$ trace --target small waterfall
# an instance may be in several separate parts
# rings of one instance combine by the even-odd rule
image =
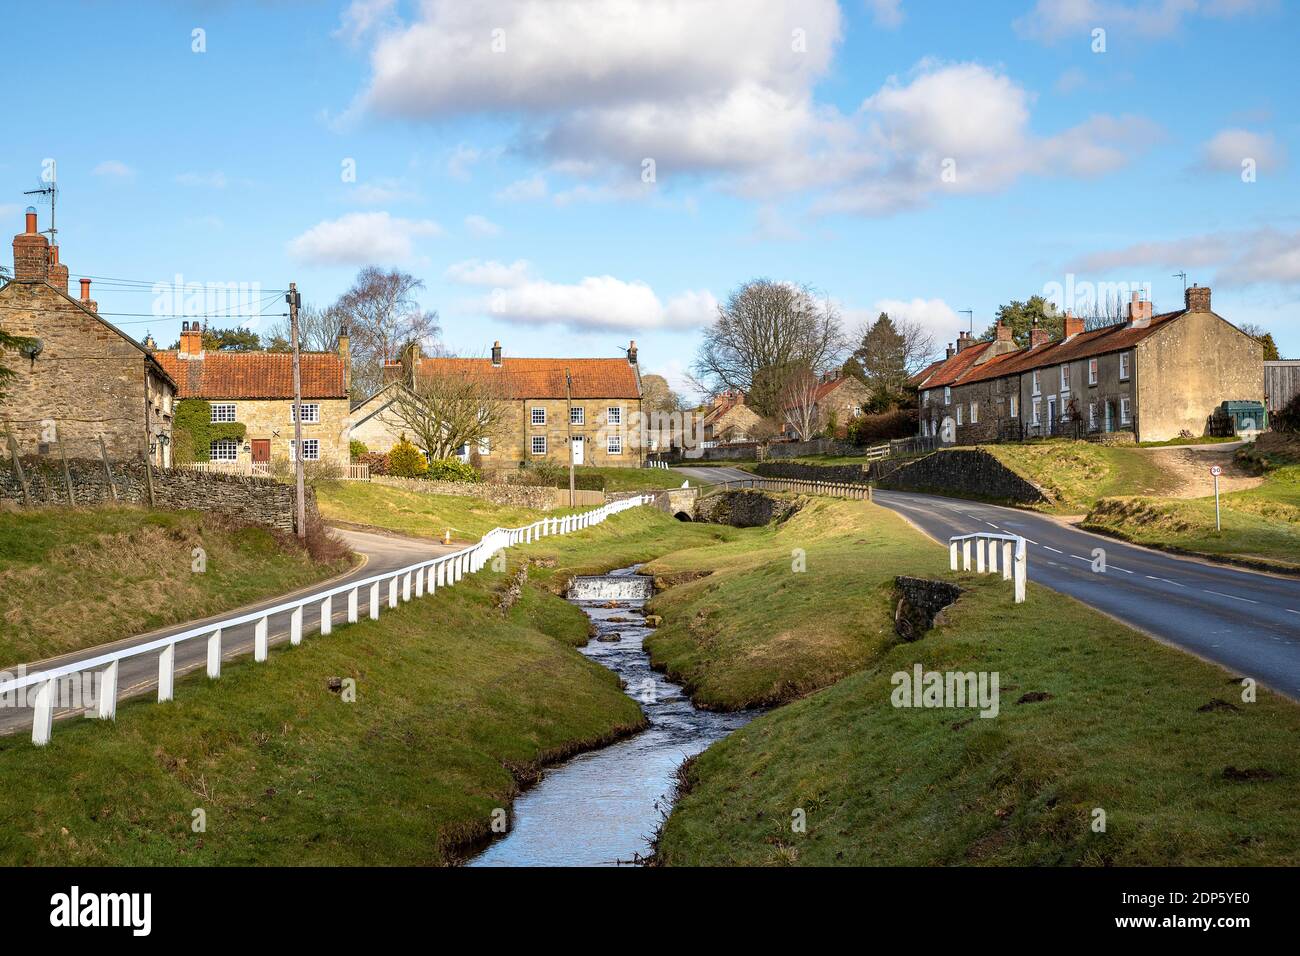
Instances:
[[[653,581],[650,577],[632,574],[619,575],[583,576],[574,578],[567,593],[568,599],[575,601],[646,601],[653,597]]]

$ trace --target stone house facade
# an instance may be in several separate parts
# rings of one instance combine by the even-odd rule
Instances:
[[[546,459],[567,464],[572,453],[574,464],[607,467],[640,467],[644,460],[641,385],[635,342],[631,343],[626,359],[556,358],[504,358],[499,341],[493,345],[491,358],[479,359],[422,356],[417,345],[408,349],[401,362],[387,363],[386,374],[395,381],[417,385],[419,376],[480,376],[485,383],[485,390],[509,404],[504,432],[475,449],[461,448],[464,461],[475,455],[484,471],[500,473]],[[385,440],[405,430],[385,405],[382,392],[359,407],[352,417],[360,435],[372,434],[386,428]]]
[[[82,279],[80,300],[68,295],[69,269],[59,259],[59,249],[38,231],[36,210],[27,209],[25,231],[14,238],[14,277],[0,289],[0,326],[7,332],[35,340],[33,349],[25,355],[6,354],[5,363],[15,374],[0,402],[0,426],[16,444],[20,454],[61,454],[73,459],[100,457],[100,441],[111,460],[137,460],[146,455],[156,467],[169,466],[176,382],[150,352],[99,315],[97,303],[90,298],[90,279]]]
[[[834,437],[841,438],[846,437],[850,421],[862,414],[862,406],[870,397],[866,386],[854,376],[846,376],[837,370],[821,377],[814,395],[812,415],[813,433],[819,433],[834,424]],[[802,416],[792,404],[786,408],[785,435],[790,438],[797,439],[810,437],[800,435],[797,423]]]
[[[1184,433],[1204,436],[1213,410],[1224,400],[1263,400],[1263,346],[1212,311],[1210,288],[1195,286],[1187,290],[1184,309],[1153,316],[1151,303],[1134,294],[1127,322],[1086,331],[1083,320],[1066,313],[1062,339],[1049,340],[1046,331],[1032,328],[1027,348],[1008,347],[1011,332],[999,325],[993,342],[976,342],[963,332],[945,359],[928,367],[912,379],[919,392],[921,436],[959,445],[1060,435],[1084,439],[1121,435],[1136,441],[1162,441]]]
[[[745,403],[745,393],[728,391],[718,396],[705,414],[702,423],[703,441],[722,444],[750,441],[762,422],[763,418]]]
[[[198,322],[184,322],[178,349],[152,353],[177,383],[179,399],[203,399],[210,404],[213,423],[239,423],[245,426],[243,439],[224,438],[213,442],[207,451],[211,462],[269,466],[273,461],[293,461],[295,428],[292,354],[257,351],[205,351]],[[349,464],[349,404],[350,368],[348,335],[341,335],[338,353],[304,352],[299,355],[303,413],[302,432],[305,462],[320,462],[339,467]]]

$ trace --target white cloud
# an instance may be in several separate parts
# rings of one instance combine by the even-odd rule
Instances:
[[[609,275],[584,278],[572,284],[551,282],[534,275],[530,264],[522,259],[509,265],[493,261],[468,260],[451,266],[446,273],[448,279],[461,284],[493,288],[490,295],[476,304],[486,314],[514,323],[543,326],[565,326],[579,330],[619,330],[688,329],[702,327],[716,315],[717,301],[708,290],[689,290],[663,302],[649,285],[640,281],[625,281]]]
[[[1072,267],[1077,272],[1130,270],[1142,267],[1212,271],[1215,281],[1231,286],[1240,286],[1275,283],[1285,285],[1300,285],[1300,231],[1288,233],[1272,228],[1260,228],[1252,230],[1216,232],[1175,240],[1146,242],[1084,256]]]
[[[453,150],[447,160],[447,172],[454,179],[461,181],[468,181],[471,177],[471,169],[484,158],[485,154],[483,150],[461,143]]]
[[[546,197],[548,193],[548,187],[545,177],[539,173],[529,178],[517,180],[494,194],[495,200],[507,202],[517,202],[538,200]]]
[[[418,195],[408,188],[398,179],[385,178],[357,184],[348,191],[349,200],[360,205],[375,206],[387,205],[399,202],[407,202],[419,199]]]
[[[941,352],[943,343],[955,340],[957,332],[966,327],[966,321],[942,299],[937,298],[925,299],[917,297],[909,300],[893,299],[882,299],[876,302],[865,321],[874,322],[881,312],[887,312],[895,322],[906,320],[914,323],[930,332]]]
[[[500,235],[501,227],[483,216],[476,214],[472,214],[465,217],[464,221],[467,228],[474,236],[486,238]]]
[[[94,167],[92,171],[93,175],[117,179],[126,179],[133,178],[135,174],[133,170],[124,163],[117,160],[105,160]]]
[[[881,28],[892,29],[899,27],[904,19],[904,14],[901,8],[901,0],[866,0],[866,5],[872,14],[874,23]]]
[[[1185,19],[1198,14],[1221,19],[1272,11],[1277,5],[1274,0],[1126,0],[1038,0],[1028,14],[1014,21],[1013,25],[1021,35],[1049,43],[1071,36],[1088,38],[1094,28],[1130,33],[1145,37],[1161,37],[1177,32]]]
[[[175,180],[179,185],[196,186],[217,189],[224,189],[228,184],[228,180],[224,172],[218,170],[208,173],[186,172],[176,176]]]
[[[333,35],[353,45],[360,43],[366,36],[393,25],[396,0],[354,0],[343,12],[340,25]]]
[[[445,274],[449,280],[466,285],[490,287],[511,287],[520,285],[529,280],[532,268],[527,260],[518,260],[508,265],[493,260],[485,261],[471,259],[454,264],[448,268]]]
[[[288,243],[288,252],[295,260],[322,265],[363,265],[411,261],[414,257],[414,239],[441,236],[444,230],[431,220],[410,220],[394,217],[386,212],[350,213],[335,220],[322,221]]]
[[[1220,131],[1202,147],[1200,164],[1203,169],[1214,171],[1228,171],[1241,173],[1243,160],[1254,160],[1259,171],[1274,171],[1285,163],[1286,152],[1276,141],[1272,134],[1261,134],[1238,128],[1228,128]]]

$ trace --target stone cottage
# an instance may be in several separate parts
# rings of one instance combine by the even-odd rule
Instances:
[[[1085,331],[1084,320],[1066,313],[1062,339],[1050,340],[1047,331],[1034,327],[1027,348],[1016,348],[1009,329],[998,325],[992,341],[976,341],[963,332],[944,360],[932,364],[912,379],[919,391],[920,434],[950,445],[1053,436],[1088,437],[1119,435],[1138,441],[1161,441],[1187,434],[1204,436],[1212,413],[1224,400],[1264,401],[1262,345],[1211,310],[1211,288],[1195,286],[1186,290],[1184,309],[1153,316],[1152,304],[1134,293],[1125,322]]]
[[[5,353],[3,363],[15,373],[0,400],[0,426],[16,443],[21,455],[62,453],[71,458],[99,457],[101,440],[110,459],[138,460],[145,455],[160,468],[170,465],[173,409],[177,388],[174,378],[151,353],[98,314],[98,304],[90,298],[90,279],[81,279],[80,299],[68,296],[69,268],[61,262],[59,248],[38,231],[36,210],[28,208],[24,232],[13,238],[14,277],[0,289],[0,329],[34,340],[24,354]]]
[[[201,399],[210,405],[211,424],[243,424],[243,438],[222,437],[211,441],[206,451],[210,462],[267,467],[274,460],[292,461],[296,458],[292,353],[205,350],[198,321],[183,322],[178,349],[154,351],[154,357],[177,383],[179,399]],[[303,352],[300,356],[302,411],[303,461],[344,466],[349,463],[349,410],[350,364],[348,335],[340,335],[338,352]]]

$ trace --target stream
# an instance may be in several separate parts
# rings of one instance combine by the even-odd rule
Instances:
[[[548,770],[536,785],[522,793],[515,802],[513,829],[468,863],[472,866],[590,866],[626,864],[646,855],[651,838],[671,807],[679,764],[754,718],[757,711],[720,713],[698,710],[681,688],[653,670],[641,642],[651,629],[644,625],[644,606],[652,595],[652,582],[633,567],[602,576],[576,578],[567,597],[588,615],[598,632],[580,652],[621,676],[627,693],[640,703],[650,726],[626,740],[574,757]]]

